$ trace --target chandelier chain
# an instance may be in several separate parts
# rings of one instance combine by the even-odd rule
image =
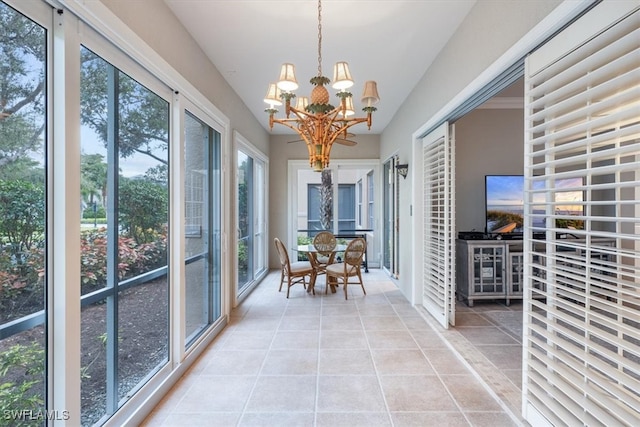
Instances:
[[[283,125],[298,133],[307,146],[310,165],[314,171],[321,171],[329,167],[331,149],[334,144],[355,145],[355,142],[347,140],[347,130],[356,124],[365,123],[371,130],[372,112],[377,109],[371,105],[379,101],[375,81],[366,81],[362,101],[368,105],[362,109],[366,112],[366,117],[348,117],[355,114],[351,100],[352,94],[343,90],[354,84],[346,62],[337,62],[334,68],[334,83],[332,87],[339,91],[338,95],[341,99],[339,108],[329,104],[329,94],[325,86],[332,82],[322,74],[322,1],[317,0],[318,58],[318,75],[309,81],[313,86],[310,97],[300,97],[295,107],[291,105],[291,99],[295,97],[294,91],[298,86],[294,73],[294,65],[290,63],[282,64],[279,82],[270,84],[265,101],[271,106],[265,110],[269,115],[269,125],[272,130],[275,123]],[[286,117],[281,119],[275,118],[276,106],[281,105],[284,100]]]
[[[322,40],[322,36],[321,13],[322,9],[321,4],[321,0],[319,0],[318,3],[318,76],[322,76],[322,71],[321,67],[322,57],[321,50]]]

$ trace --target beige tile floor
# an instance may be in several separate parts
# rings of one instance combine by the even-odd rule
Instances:
[[[299,286],[293,286],[289,300],[278,290],[279,272],[273,271],[232,314],[229,324],[145,421],[144,426],[487,426],[495,427],[524,425],[519,418],[519,366],[516,359],[521,358],[517,321],[517,306],[479,302],[472,309],[458,302],[457,328],[444,330],[419,309],[412,307],[382,270],[372,269],[364,275],[367,295],[363,295],[359,286],[349,286],[349,299],[345,300],[342,290],[324,295],[324,278],[319,279],[314,297]]]

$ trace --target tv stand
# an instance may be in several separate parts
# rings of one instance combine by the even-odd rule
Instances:
[[[459,301],[466,301],[469,306],[473,306],[475,300],[487,300],[504,299],[508,306],[512,300],[522,299],[525,284],[523,278],[524,265],[523,240],[472,240],[456,239],[456,293]],[[543,239],[534,243],[532,281],[531,285],[535,289],[545,290],[544,273],[543,269],[536,269],[534,265],[543,265],[546,257],[546,243]],[[577,245],[562,246],[562,240],[555,240],[559,252],[575,252],[575,257],[584,257],[588,255]],[[590,251],[591,262],[594,267],[602,260],[612,261],[607,254]],[[615,240],[608,238],[594,238],[590,240],[604,246],[615,246]],[[567,238],[566,242],[579,243],[584,243],[585,239]]]
[[[514,239],[496,240],[470,240],[456,239],[456,291],[458,300],[467,302],[468,306],[472,307],[475,300],[491,300],[504,299],[508,306],[513,299],[523,299],[523,241]],[[544,286],[541,282],[533,286]]]

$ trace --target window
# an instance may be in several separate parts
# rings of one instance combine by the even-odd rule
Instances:
[[[375,225],[374,197],[374,191],[375,185],[374,181],[373,170],[367,174],[367,223],[365,228],[373,229]]]
[[[185,323],[185,347],[192,345],[201,334],[221,316],[221,197],[220,134],[191,113],[185,113],[185,144],[184,148],[185,168]]]
[[[237,214],[236,218],[238,234],[237,247],[237,292],[239,296],[254,286],[259,278],[267,273],[266,256],[266,184],[267,169],[265,157],[240,135],[235,133],[237,162],[236,177],[236,197],[237,201],[236,210]]]
[[[398,188],[398,177],[395,171],[395,165],[398,160],[396,155],[384,163],[383,170],[383,247],[382,251],[383,259],[383,267],[392,276],[397,278],[399,275],[399,266],[398,229],[397,220],[399,207],[398,202],[399,189]]]
[[[362,219],[363,213],[363,184],[361,178],[357,183],[357,225],[362,227],[363,223]]]
[[[338,231],[343,230],[354,230],[356,225],[355,215],[356,209],[355,188],[355,184],[338,184]],[[307,228],[310,230],[319,230],[332,229],[332,227],[324,228],[321,219],[322,198],[321,196],[322,192],[321,185],[315,184],[308,184],[308,219]]]
[[[48,243],[48,231],[45,219],[48,215],[47,192],[47,108],[47,29],[0,1],[0,264],[0,359],[9,364],[0,368],[0,408],[42,413],[46,408],[45,390],[46,332],[46,292],[49,272],[45,262]],[[0,420],[11,423],[6,414],[0,411]],[[6,407],[7,399],[15,399]]]
[[[148,378],[169,360],[169,298],[167,238],[169,219],[168,153],[169,141],[169,102],[87,48],[81,47],[80,109],[81,113],[81,193],[90,214],[97,204],[101,219],[81,226],[81,301],[82,353],[81,416],[83,424],[92,424],[115,413]],[[143,361],[130,355],[141,353],[146,355]]]

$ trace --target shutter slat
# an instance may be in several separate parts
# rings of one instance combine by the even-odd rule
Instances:
[[[525,166],[524,230],[545,231],[545,240],[524,239],[525,327],[525,367],[523,390],[525,400],[551,422],[558,425],[635,425],[640,419],[640,202],[640,18],[637,5],[634,13],[587,42],[561,54],[542,52],[541,57],[560,58],[547,66],[537,64],[539,71],[536,75],[525,74]],[[562,221],[570,221],[578,226],[570,231]],[[589,13],[609,7],[605,1]],[[562,186],[571,179],[571,187]]]

